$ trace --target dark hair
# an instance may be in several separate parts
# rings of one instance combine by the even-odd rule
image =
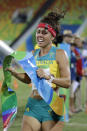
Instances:
[[[48,15],[44,17],[41,21],[42,23],[46,23],[50,25],[56,32],[56,37],[53,42],[56,44],[62,40],[62,36],[60,34],[60,28],[61,30],[60,21],[59,23],[60,19],[64,18],[65,12],[66,11],[61,11],[61,10],[56,8],[55,10],[49,13],[48,14]],[[58,40],[59,40],[59,41],[58,42]]]

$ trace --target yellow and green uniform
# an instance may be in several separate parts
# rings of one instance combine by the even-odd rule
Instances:
[[[40,56],[39,58],[39,55],[40,49],[37,49],[34,54],[34,55],[36,62],[37,67],[40,68],[45,69],[43,70],[47,72],[46,73],[53,75],[55,77],[59,77],[59,69],[58,65],[56,61],[56,52],[57,48],[54,46],[52,46],[49,52],[47,52],[49,53],[44,56]],[[54,84],[50,85],[54,88],[56,88],[56,85]]]
[[[26,106],[24,115],[30,116],[35,118],[39,120],[41,122],[52,120],[57,121],[64,121],[64,117],[63,116],[59,116],[54,113],[51,108],[43,99],[39,100],[34,98],[29,98]],[[40,49],[37,49],[34,54],[34,55],[36,62],[37,67],[40,68],[44,69],[45,72],[46,70],[46,73],[54,75],[56,77],[60,76],[59,75],[59,71],[58,64],[56,62],[56,52],[57,48],[53,46],[52,46],[49,52],[47,52],[49,53],[43,56],[39,56]],[[56,85],[54,84],[51,85],[53,86],[51,87],[56,88]]]

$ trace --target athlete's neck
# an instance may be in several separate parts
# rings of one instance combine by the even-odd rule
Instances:
[[[47,54],[48,54],[48,53],[52,46],[52,44],[49,45],[43,48],[40,48],[40,54],[38,55],[43,56]]]

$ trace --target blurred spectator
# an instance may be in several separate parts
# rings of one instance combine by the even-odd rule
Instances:
[[[58,43],[58,48],[60,48],[66,51],[67,54],[69,58],[69,62],[70,60],[71,55],[70,57],[71,54],[70,45],[72,38],[72,31],[70,30],[64,30],[63,35],[63,39],[61,43],[59,45]]]
[[[85,97],[84,96],[85,100],[84,98],[85,102],[84,100],[85,103],[85,107],[84,105],[86,113],[87,111],[87,44],[85,40],[83,38],[83,46],[82,55],[84,62],[84,76],[85,80],[84,78],[85,82],[85,95],[84,93]]]
[[[74,42],[76,46],[74,50],[74,52],[77,58],[76,65],[76,74],[77,72],[76,77],[76,81],[79,82],[79,86],[78,87],[75,94],[76,102],[76,111],[74,112],[78,112],[82,111],[82,102],[81,89],[81,82],[83,74],[83,60],[81,51],[83,47],[83,43],[80,37],[79,36],[75,36]]]
[[[71,43],[71,63],[70,67],[71,73],[71,81],[70,94],[70,105],[69,114],[70,116],[74,114],[72,113],[75,112],[75,102],[74,104],[75,100],[74,102],[74,96],[76,89],[78,85],[78,82],[76,80],[76,63],[77,59],[75,53],[74,54],[75,46],[75,45],[73,41]]]
[[[72,35],[73,37],[72,32],[71,30],[64,30],[63,35],[63,42],[70,44],[72,40]]]

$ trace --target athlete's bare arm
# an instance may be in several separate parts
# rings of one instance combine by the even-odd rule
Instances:
[[[12,75],[19,80],[27,84],[31,83],[31,80],[26,73],[20,73],[16,72],[13,68],[8,68],[5,70],[11,72]]]
[[[51,82],[55,84],[56,84],[56,85],[61,87],[68,88],[69,87],[71,83],[70,78],[70,69],[68,57],[64,50],[58,49],[56,52],[56,60],[58,64],[60,73],[60,78],[53,78],[55,79]],[[46,78],[44,79],[50,80],[51,76],[47,74],[45,73],[47,72],[42,71],[44,70],[39,68],[37,71],[37,75],[41,78]]]
[[[69,87],[71,83],[70,78],[70,71],[69,60],[67,55],[65,51],[61,49],[58,49],[56,52],[56,60],[58,64],[60,73],[60,78],[56,78],[51,82],[55,84],[56,84],[56,85],[61,87],[68,88]]]

